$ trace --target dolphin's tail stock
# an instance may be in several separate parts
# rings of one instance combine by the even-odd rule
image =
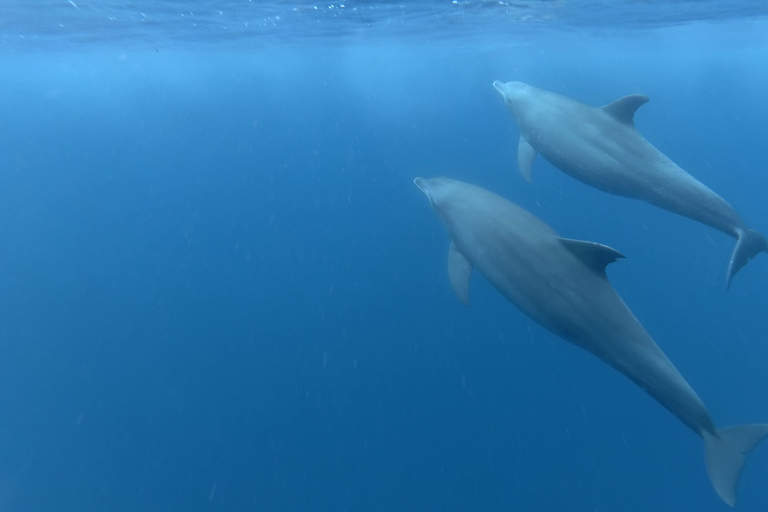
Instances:
[[[749,228],[738,231],[738,239],[729,263],[726,285],[729,287],[734,276],[747,262],[761,252],[768,252],[768,242],[764,236],[759,232]]]
[[[751,451],[756,445],[768,435],[768,424],[746,424],[718,429],[716,435],[706,432],[702,434],[705,445],[705,459],[707,471],[712,484],[719,496],[730,506],[735,506],[736,498],[735,494],[738,481],[746,459],[745,455]]]

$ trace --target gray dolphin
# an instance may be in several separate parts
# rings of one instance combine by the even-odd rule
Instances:
[[[600,244],[562,238],[544,222],[518,206],[482,188],[446,178],[415,179],[414,183],[426,194],[433,209],[446,226],[451,239],[448,262],[449,278],[455,292],[465,305],[469,305],[469,278],[474,267],[513,304],[541,325],[566,340],[590,352],[631,379],[703,439],[708,474],[717,494],[728,504],[734,507],[736,486],[747,454],[768,434],[768,424],[752,424],[716,429],[706,408],[697,395],[655,343],[609,283],[604,270],[608,264],[623,256],[615,250]]]
[[[626,96],[600,108],[596,108],[566,97],[519,82],[504,83],[496,81],[492,84],[501,93],[508,108],[517,121],[521,133],[518,149],[518,166],[525,179],[531,181],[531,167],[537,153],[541,153],[551,163],[573,177],[587,184],[609,193],[641,200],[713,227],[737,239],[729,264],[726,280],[728,288],[736,273],[752,258],[760,252],[768,251],[768,243],[762,234],[747,227],[736,211],[722,198],[683,170],[647,141],[636,129],[633,120],[636,110],[650,99],[638,94]]]

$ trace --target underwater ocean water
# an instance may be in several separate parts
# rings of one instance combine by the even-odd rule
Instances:
[[[759,254],[725,287],[726,266],[735,240],[712,228],[637,201],[606,194],[572,179],[539,156],[528,184],[517,167],[518,126],[491,83],[518,80],[598,106],[635,92],[651,98],[634,116],[639,132],[685,170],[730,202],[750,227],[768,233],[768,128],[768,7],[752,1],[361,1],[327,4],[298,1],[3,0],[0,11],[0,511],[725,511],[708,479],[701,440],[626,377],[531,321],[476,272],[471,281],[472,308],[464,308],[451,289],[446,266],[450,238],[412,179],[444,175],[480,185],[524,207],[568,238],[604,243],[627,256],[607,269],[613,286],[707,406],[717,426],[768,421],[768,254]],[[738,511],[768,510],[768,442],[752,451],[738,485]]]

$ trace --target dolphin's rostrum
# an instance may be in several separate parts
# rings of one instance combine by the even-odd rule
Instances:
[[[713,227],[737,239],[728,267],[726,282],[728,287],[737,272],[752,258],[760,252],[768,252],[768,243],[763,235],[747,227],[736,211],[722,198],[683,170],[647,141],[636,129],[633,119],[636,110],[648,101],[648,97],[637,94],[626,96],[600,108],[596,108],[563,96],[519,82],[503,83],[497,80],[493,85],[501,93],[508,108],[517,121],[521,134],[518,147],[518,166],[525,179],[531,182],[531,167],[537,153],[541,153],[551,163],[573,177],[589,185],[613,194],[638,199]]]
[[[704,440],[707,472],[718,495],[732,507],[735,503],[735,489],[748,452],[768,434],[768,424],[755,424],[716,429],[710,415],[698,396],[655,343],[609,283],[604,268],[623,255],[601,244],[562,238],[545,223],[522,208],[482,188],[446,178],[416,179],[415,183],[427,196],[432,207],[447,229],[451,239],[449,254],[449,277],[456,294],[465,305],[469,305],[469,278],[474,267],[512,303],[541,325],[566,340],[590,352],[631,379]]]

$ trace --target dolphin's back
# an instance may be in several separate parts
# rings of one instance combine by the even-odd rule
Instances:
[[[528,142],[552,164],[579,180],[601,190],[616,195],[653,202],[655,195],[647,192],[656,188],[653,184],[661,180],[678,179],[684,187],[701,185],[651,144],[638,132],[633,123],[622,122],[604,110],[558,94],[538,89],[520,110],[518,122],[522,134]]]
[[[605,275],[588,268],[562,242],[556,231],[526,210],[486,190],[467,184],[462,184],[463,190],[454,203],[444,208],[456,212],[449,216],[448,228],[457,247],[496,288],[524,312],[549,329],[559,334],[568,333],[573,342],[585,336],[584,315],[602,311],[602,323],[623,325],[621,321],[634,317],[612,288]],[[595,301],[602,302],[599,309]]]

